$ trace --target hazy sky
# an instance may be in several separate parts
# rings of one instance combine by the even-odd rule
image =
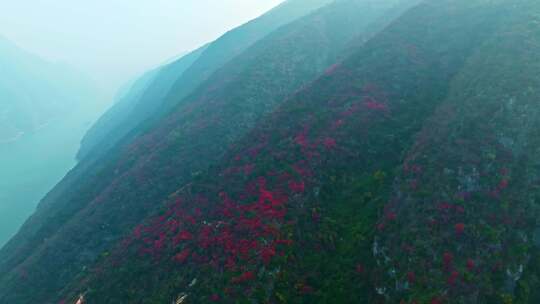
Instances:
[[[284,0],[0,0],[0,34],[24,48],[49,60],[65,62],[88,74],[102,85],[111,88],[162,62],[193,49],[216,38],[225,32],[256,17],[282,2]]]

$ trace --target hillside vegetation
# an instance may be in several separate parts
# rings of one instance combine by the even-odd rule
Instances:
[[[539,299],[540,269],[538,211],[540,171],[540,3],[526,0],[440,0],[406,1],[337,0],[268,33],[222,64],[193,88],[180,75],[161,105],[178,97],[169,110],[134,127],[103,155],[80,163],[43,201],[40,208],[15,238],[0,251],[0,302],[25,303],[40,301],[73,303],[82,293],[88,303],[223,303],[397,303],[402,304],[537,303]],[[196,61],[185,72],[198,70]]]

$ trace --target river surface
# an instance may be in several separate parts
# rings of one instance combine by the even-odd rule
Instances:
[[[38,203],[65,175],[76,163],[75,157],[80,145],[80,141],[87,130],[102,111],[103,106],[90,109],[84,108],[73,111],[70,115],[54,121],[38,131],[30,134],[26,134],[16,141],[5,144],[0,144],[0,248],[13,236],[24,222],[34,211]]]

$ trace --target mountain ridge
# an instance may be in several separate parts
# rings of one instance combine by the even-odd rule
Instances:
[[[404,304],[537,303],[540,293],[533,288],[540,283],[540,230],[538,223],[540,191],[539,95],[540,91],[540,4],[526,0],[441,0],[401,1],[339,0],[275,30],[215,70],[188,93],[191,82],[172,87],[169,96],[179,98],[164,117],[147,119],[101,157],[84,161],[41,203],[41,208],[0,254],[0,300],[16,304],[39,300],[73,302],[83,293],[88,303],[159,303],[179,300],[194,303],[394,303]]]
[[[164,95],[154,100],[143,100],[133,105],[132,115],[123,120],[126,126],[117,131],[114,127],[95,125],[94,133],[105,134],[104,139],[96,138],[92,139],[92,133],[84,140],[79,159],[83,158],[88,150],[95,145],[107,146],[118,141],[131,132],[131,137],[138,135],[137,131],[141,125],[153,125],[162,118],[187,96],[190,94],[217,70],[230,60],[241,53],[257,41],[278,28],[315,10],[333,1],[331,0],[287,0],[261,16],[227,32],[214,41],[196,50],[174,62],[166,65],[163,77],[167,78],[170,72],[175,77],[165,81],[166,85],[163,89],[160,82],[151,85],[149,95],[153,97],[157,89],[163,90]],[[175,94],[166,94],[170,91]]]
[[[0,143],[7,143],[15,140],[26,133],[30,133],[38,130],[52,120],[62,116],[81,105],[78,99],[90,98],[93,85],[88,78],[67,65],[50,62],[21,48],[4,38],[0,37],[0,49],[1,59],[0,64],[5,72],[0,77],[0,102]],[[81,94],[85,97],[76,97]]]
[[[5,270],[9,267],[15,266],[18,269],[25,269],[27,264],[38,263],[46,263],[44,265],[56,259],[51,256],[51,253],[59,258],[70,251],[72,265],[76,265],[82,263],[88,263],[86,259],[92,259],[100,252],[106,249],[107,245],[104,242],[112,242],[114,239],[114,235],[120,233],[112,229],[126,229],[121,226],[126,226],[131,222],[135,222],[137,218],[149,211],[152,207],[152,201],[145,202],[145,197],[148,197],[150,192],[142,189],[138,189],[139,193],[135,198],[134,193],[126,192],[132,182],[139,182],[143,179],[147,179],[144,175],[150,176],[157,173],[162,176],[172,173],[166,169],[161,172],[153,170],[152,171],[144,169],[146,161],[143,160],[134,162],[124,155],[117,166],[107,169],[106,173],[101,173],[92,168],[91,172],[96,172],[97,177],[91,177],[96,181],[85,185],[78,185],[68,190],[73,198],[71,200],[67,199],[69,196],[63,195],[56,190],[39,206],[42,210],[31,219],[25,226],[22,232],[2,249],[0,254],[4,257],[1,268]],[[301,55],[309,50],[309,56],[303,57],[294,61],[303,65],[293,65],[292,74],[289,71],[289,67],[284,66],[280,73],[289,73],[284,75],[298,75],[296,81],[287,83],[289,87],[294,88],[298,85],[300,81],[307,81],[321,72],[336,59],[335,55],[331,56],[325,54],[333,54],[339,51],[335,49],[338,44],[344,46],[348,42],[345,38],[351,39],[355,38],[357,32],[362,30],[365,24],[357,28],[349,25],[358,23],[362,24],[366,23],[361,19],[357,19],[352,17],[356,10],[355,5],[364,1],[346,1],[347,5],[340,4],[335,7],[340,7],[340,14],[352,16],[349,18],[340,19],[340,15],[327,14],[326,18],[321,18],[324,22],[320,24],[315,23],[315,28],[321,27],[326,30],[327,25],[337,24],[347,34],[342,37],[337,37],[333,40],[334,45],[327,43],[321,45],[315,53],[313,48],[308,48],[306,44],[299,44],[298,47],[293,43],[286,47],[292,50],[294,49]],[[55,235],[63,234],[66,229],[81,229],[79,223],[92,221],[93,222],[83,225],[88,228],[100,226],[104,227],[104,235],[99,235],[92,232],[96,239],[100,238],[99,244],[93,241],[86,240],[80,243],[82,235],[86,235],[86,232],[83,233],[79,232],[78,241],[71,239],[71,244],[65,242],[66,240]],[[268,62],[263,61],[256,63],[261,67],[261,71],[265,71],[266,75],[264,79],[264,83],[281,86],[282,77],[276,77],[273,79],[272,73],[275,73],[273,63],[275,59]],[[169,178],[161,177],[154,177],[155,182],[148,182],[147,185],[154,185],[155,189],[151,189],[152,195],[162,195],[168,192],[166,189],[172,185],[172,180],[167,183],[160,184],[159,180],[166,180]],[[288,39],[292,42],[297,38],[309,37],[304,35],[306,30],[311,30],[314,25],[310,23],[308,27],[304,29],[304,24],[298,23],[300,25],[286,25],[289,27],[302,29]],[[67,248],[63,251],[60,247],[67,246],[73,248],[74,243],[78,243],[83,246],[88,246],[87,255],[76,256],[72,250]],[[277,49],[279,45],[273,46],[273,41],[281,36],[271,37],[266,43],[273,47],[269,50],[261,48],[259,52],[265,56],[275,56],[280,52],[272,53],[271,49]],[[47,242],[42,244],[31,256],[25,257],[25,250],[31,251],[24,246],[36,246],[35,240],[40,244],[43,238],[48,238]],[[258,102],[280,102],[280,97],[273,100],[268,98],[275,96],[277,92],[267,91],[265,97],[257,97]],[[18,271],[12,271],[12,273],[3,277],[1,281],[16,288],[13,284],[19,280],[13,275]],[[312,59],[327,55],[327,63],[316,66],[312,65]],[[253,91],[247,86],[241,86],[247,90],[243,93],[237,92],[244,99],[253,94],[258,94],[258,91]],[[248,68],[249,73],[258,73],[259,77],[245,82],[256,84],[257,78],[261,84],[261,73],[254,68]],[[57,215],[52,216],[48,214],[46,223],[41,223],[39,218],[51,211]],[[234,100],[233,90],[226,89],[222,91],[230,96],[227,98]],[[210,105],[206,100],[205,103],[198,102],[190,104],[198,107],[204,105],[208,108]],[[75,270],[67,268],[64,260],[64,266],[61,270],[65,273],[73,272]],[[138,206],[132,203],[130,208],[130,212],[126,214],[126,211],[129,205],[125,203],[129,201],[133,202],[137,201]],[[59,189],[64,188],[64,184],[68,187],[70,180],[65,180],[60,184]],[[323,34],[318,31],[314,31],[311,35],[315,35],[316,39],[313,41],[316,42],[320,39],[317,35]],[[187,180],[193,174],[189,173],[186,176],[178,175],[177,179],[181,178]],[[385,11],[384,7],[372,10],[378,14]],[[39,294],[45,295],[45,290],[40,293],[35,291],[32,296],[37,298]],[[76,167],[70,175],[77,175],[80,170]],[[66,224],[64,228],[54,226],[64,221]],[[129,173],[131,171],[126,171],[123,167],[129,168],[133,166],[133,172],[138,174]],[[64,196],[65,201],[54,202],[53,200]],[[105,166],[109,160],[101,162],[98,166]],[[378,15],[373,15],[368,20],[374,21]],[[97,190],[100,184],[105,186],[104,190]],[[186,106],[185,110],[187,114],[192,113],[190,109]],[[69,215],[78,213],[78,208],[83,211],[77,216]],[[119,203],[114,204],[108,199],[113,198]],[[16,298],[4,298],[7,300],[17,302]],[[118,216],[122,216],[122,220],[120,221],[113,219]],[[27,234],[27,240],[22,240],[23,234]],[[90,191],[79,188],[81,187],[89,187]],[[313,17],[308,16],[304,18],[318,18],[318,14]],[[17,244],[20,241],[26,242],[26,245]],[[37,273],[33,272],[32,277],[37,278]],[[80,164],[82,168],[90,164],[89,163],[85,164]],[[100,206],[101,202],[107,202],[105,206]],[[196,166],[206,166],[205,163],[201,163]],[[324,9],[319,13],[314,13],[324,15]],[[191,148],[195,147],[191,143],[187,146]],[[220,153],[218,149],[215,157],[218,157]],[[117,181],[107,185],[112,179]],[[133,196],[129,200],[125,195]],[[66,208],[60,209],[63,203]],[[96,220],[102,222],[102,224],[97,224]],[[192,131],[200,132],[196,128]],[[133,218],[129,220],[125,215]],[[20,253],[12,255],[14,251]],[[285,35],[288,32],[285,32],[279,35]],[[309,73],[304,72],[305,67]],[[116,210],[108,208],[113,206]],[[214,147],[221,149],[216,144]],[[182,158],[177,158],[180,163]],[[205,113],[198,109],[199,113]],[[57,284],[55,288],[61,288]],[[53,232],[56,231],[63,231],[59,233]],[[215,80],[208,83],[215,83]],[[211,94],[204,98],[211,97]],[[102,193],[96,192],[93,191],[102,191]],[[285,59],[291,61],[286,56]],[[279,56],[287,55],[285,53]],[[223,83],[217,83],[223,86]],[[331,30],[329,26],[327,30]],[[200,98],[195,96],[192,98]],[[160,146],[156,144],[156,148]],[[249,80],[249,77],[244,78]],[[83,213],[88,215],[83,216]],[[35,236],[30,236],[35,233]],[[392,1],[391,3],[398,3]],[[20,294],[17,296],[24,296]],[[186,162],[186,165],[190,163]],[[46,235],[52,235],[52,237]],[[48,281],[52,283],[50,279]],[[251,67],[251,65],[246,66]]]

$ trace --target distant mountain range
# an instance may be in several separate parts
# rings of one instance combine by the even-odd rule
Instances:
[[[331,2],[333,0],[298,0],[294,1],[287,1],[258,18],[230,31],[214,41],[173,62],[149,72],[135,82],[129,95],[125,96],[101,119],[95,124],[82,141],[82,146],[77,158],[82,159],[97,145],[97,151],[104,153],[118,141],[143,123],[150,124],[160,119],[164,114],[169,112],[176,104],[191,93],[217,70],[254,43],[281,26],[307,14],[320,7]]]
[[[21,49],[4,38],[0,37],[0,87],[0,143],[11,142],[26,133],[33,132],[46,125],[53,120],[64,115],[77,106],[78,99],[74,97],[79,95],[88,96],[93,91],[89,86],[89,81],[80,74],[65,65],[51,63]]]
[[[0,303],[73,303],[84,298],[87,303],[461,303],[540,303],[540,213],[540,2],[524,0],[342,0],[317,2],[289,0],[268,14],[234,30],[214,42],[170,64],[144,74],[87,135],[78,165],[50,192],[16,236],[0,250]],[[257,24],[265,24],[263,31],[249,29]]]

